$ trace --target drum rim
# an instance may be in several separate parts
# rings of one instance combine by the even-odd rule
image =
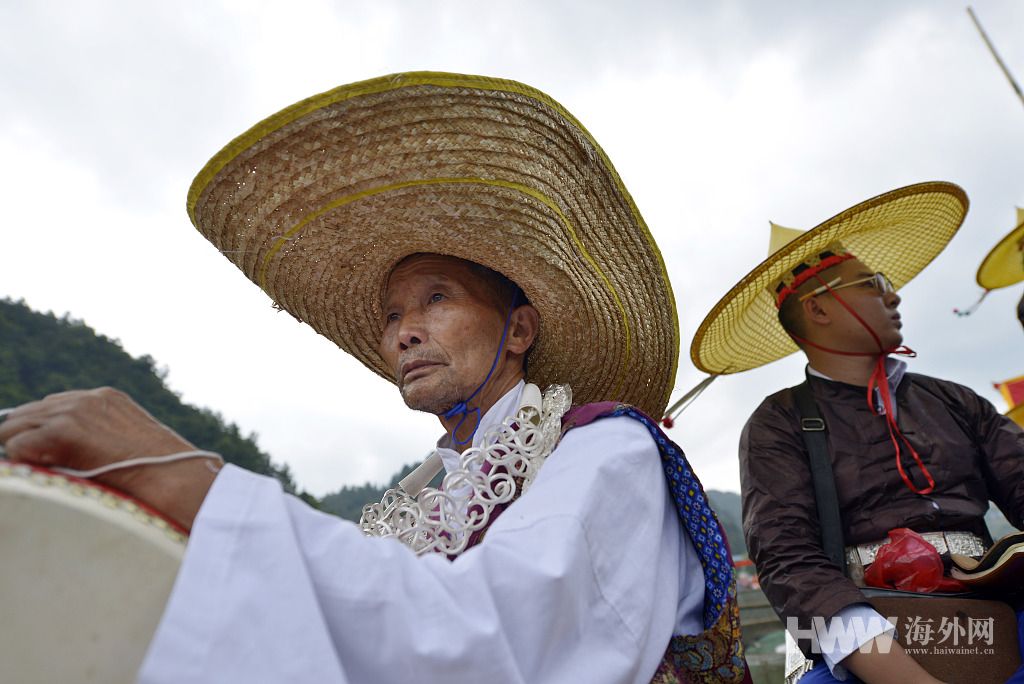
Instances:
[[[146,503],[122,491],[98,482],[57,472],[51,469],[33,464],[21,463],[0,459],[0,481],[8,477],[18,478],[32,482],[42,487],[52,486],[61,483],[99,490],[100,498],[105,498],[109,507],[120,509],[151,526],[163,531],[169,538],[182,544],[187,543],[189,531],[178,523]],[[65,487],[74,495],[74,487]]]

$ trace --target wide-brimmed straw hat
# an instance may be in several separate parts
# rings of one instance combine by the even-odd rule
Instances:
[[[188,195],[188,212],[196,228],[279,305],[382,376],[395,381],[377,350],[383,323],[381,301],[388,274],[399,261],[414,253],[439,253],[472,261],[498,271],[519,285],[541,315],[540,335],[530,355],[529,378],[536,384],[571,383],[576,401],[622,400],[657,416],[667,403],[676,370],[679,342],[676,308],[662,257],[630,195],[602,149],[576,119],[547,95],[517,82],[469,75],[420,72],[391,75],[340,87],[294,104],[253,126],[213,157],[195,178]]]
[[[1017,223],[1014,229],[1003,238],[999,242],[986,256],[979,267],[976,278],[979,285],[988,291],[1010,286],[1024,280],[1024,209],[1017,208]]]
[[[698,328],[691,346],[691,359],[700,370],[713,374],[727,374],[752,369],[784,357],[798,349],[778,321],[778,286],[800,265],[842,247],[871,268],[884,273],[898,289],[906,284],[940,253],[961,225],[968,209],[968,199],[961,187],[945,182],[927,182],[902,188],[874,197],[847,210],[777,247],[769,257],[750,272],[717,303]]]

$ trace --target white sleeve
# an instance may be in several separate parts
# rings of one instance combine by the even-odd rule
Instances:
[[[648,682],[678,623],[699,630],[704,585],[700,565],[669,498],[656,447],[643,424],[623,417],[604,419],[569,432],[545,464],[529,491],[492,525],[483,542],[452,562],[437,554],[418,557],[396,541],[364,538],[355,525],[315,511],[282,492],[276,481],[229,467],[221,471],[199,513],[172,596],[139,676],[143,682],[430,682]]]
[[[849,674],[841,661],[868,642],[885,633],[895,631],[895,626],[870,606],[862,604],[855,604],[844,607],[829,620],[824,633],[816,627],[818,642],[822,652],[822,657],[834,677],[840,681],[846,681]]]

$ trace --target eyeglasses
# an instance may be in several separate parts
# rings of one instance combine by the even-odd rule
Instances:
[[[861,285],[867,285],[876,290],[880,296],[895,292],[895,288],[890,280],[881,272],[876,272],[873,275],[855,280],[848,283],[841,283],[842,278],[838,277],[829,282],[829,283],[799,297],[798,301],[802,302],[808,299],[819,295],[829,291],[833,292],[841,289]]]

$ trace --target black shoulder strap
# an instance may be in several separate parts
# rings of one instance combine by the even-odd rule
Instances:
[[[808,452],[817,508],[822,536],[822,542],[825,553],[836,566],[846,574],[846,563],[844,541],[838,499],[826,435],[826,426],[807,382],[792,388],[797,409],[801,419],[802,436]]]

